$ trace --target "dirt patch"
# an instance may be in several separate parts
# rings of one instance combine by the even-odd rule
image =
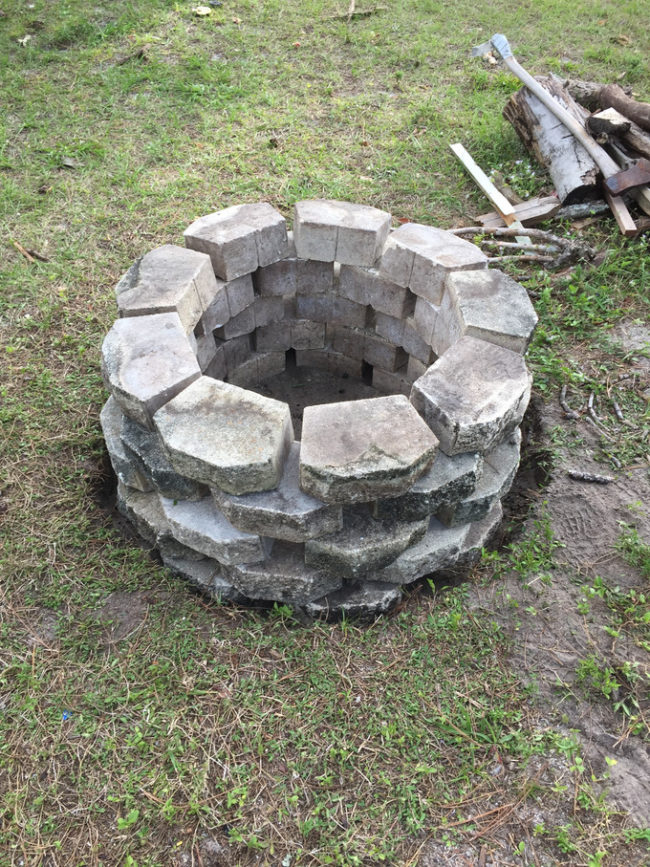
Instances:
[[[120,641],[128,637],[144,624],[148,612],[149,604],[145,594],[138,592],[115,591],[109,594],[101,608],[92,613],[92,617],[105,627],[105,643],[110,644]]]

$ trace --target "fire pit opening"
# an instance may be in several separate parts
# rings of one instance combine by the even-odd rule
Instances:
[[[100,416],[109,454],[118,479],[118,507],[173,572],[218,599],[284,601],[314,616],[376,614],[389,610],[402,597],[400,588],[426,575],[473,562],[502,519],[501,500],[511,486],[519,462],[521,422],[530,396],[530,376],[523,358],[537,320],[524,288],[501,272],[487,269],[487,258],[478,248],[448,232],[409,222],[392,231],[390,214],[369,206],[326,200],[297,202],[291,233],[280,213],[266,203],[238,205],[198,219],[185,231],[186,248],[168,245],[152,250],[132,265],[116,287],[119,316],[102,344],[102,370],[110,396]]]

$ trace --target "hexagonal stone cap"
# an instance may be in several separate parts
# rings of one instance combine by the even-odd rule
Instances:
[[[408,287],[416,294],[436,305],[441,303],[444,280],[447,274],[452,271],[487,268],[487,256],[475,245],[448,232],[421,224],[407,223],[392,232],[385,244],[380,265],[380,273],[402,287]]]
[[[288,405],[238,387],[203,376],[156,413],[154,422],[169,453],[171,462],[177,472],[236,495],[272,489],[279,483],[286,455],[293,440],[293,429]]]
[[[374,207],[333,200],[305,200],[295,204],[294,217],[294,241],[298,258],[370,267],[378,257],[389,232],[391,218],[390,214]]]
[[[102,373],[107,386],[124,412],[142,425],[152,428],[152,415],[168,401],[201,375],[199,366],[177,313],[163,313],[154,315],[120,319],[115,322],[105,338],[102,347]]]
[[[432,462],[436,454],[437,440],[403,394],[357,401],[310,406],[304,409],[300,462],[300,485],[306,492],[329,503],[356,503],[404,493]]]
[[[231,280],[282,259],[288,254],[289,248],[285,219],[270,204],[263,202],[233,206],[199,218],[185,230],[184,235],[187,248],[210,254],[215,274],[223,280]]]
[[[471,452],[486,453],[521,422],[530,397],[531,378],[522,355],[488,342],[465,336],[456,343],[412,385],[411,401],[439,439],[442,451],[449,455]]]
[[[446,289],[449,294],[463,333],[492,342],[523,355],[527,348],[538,320],[537,315],[525,289],[522,285],[498,270],[456,272],[447,276]]]
[[[135,262],[116,287],[117,305],[121,316],[135,316],[176,311],[186,332],[193,329],[217,292],[217,285],[210,259],[206,254],[173,245],[165,245],[151,251]]]

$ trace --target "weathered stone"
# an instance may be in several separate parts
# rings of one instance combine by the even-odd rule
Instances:
[[[378,337],[368,336],[365,337],[363,345],[363,356],[365,361],[374,366],[378,367],[387,372],[396,372],[399,368],[407,366],[408,360],[408,356],[404,349]]]
[[[414,312],[415,296],[407,288],[400,286],[384,277],[376,269],[342,265],[340,273],[339,293],[349,299],[362,305],[371,305],[376,311],[402,320]]]
[[[285,299],[281,297],[274,297],[257,297],[254,304],[255,323],[256,329],[262,327],[277,323],[281,323],[286,317]]]
[[[436,325],[440,310],[440,306],[434,305],[422,297],[418,297],[413,318],[413,326],[415,331],[421,340],[428,346],[432,346]]]
[[[372,386],[380,392],[384,394],[400,394],[409,397],[411,389],[411,381],[406,378],[406,373],[404,367],[394,373],[383,370],[380,368],[374,368],[372,372]]]
[[[224,281],[218,280],[215,294],[206,309],[197,327],[202,334],[211,334],[217,329],[225,325],[230,320],[231,316],[226,288],[227,285]]]
[[[411,401],[429,425],[440,441],[440,448],[449,456],[472,450],[484,454],[496,445],[521,422],[530,397],[531,379],[523,359],[520,355],[504,348],[466,335],[456,343],[413,384]]]
[[[435,456],[437,441],[403,395],[306,407],[304,411],[300,464],[300,483],[303,490],[328,503],[355,503],[403,493],[429,466]]]
[[[345,585],[341,589],[321,598],[308,603],[303,608],[310,617],[322,619],[336,618],[344,616],[354,618],[371,618],[390,612],[401,600],[403,593],[394,585],[370,581]]]
[[[439,450],[432,465],[413,485],[406,493],[399,497],[376,501],[373,505],[373,515],[378,518],[393,520],[421,520],[434,514],[444,507],[449,506],[470,495],[475,489],[482,475],[483,460],[478,454],[468,453],[450,457]]]
[[[223,513],[217,509],[211,497],[196,501],[175,501],[161,497],[161,505],[172,535],[178,541],[216,560],[222,564],[230,565],[238,563],[255,562],[263,559],[265,555],[265,548],[259,535],[245,533],[232,526]]]
[[[245,274],[224,284],[229,310],[230,316],[234,317],[240,314],[254,303],[255,297],[252,278],[250,274]]]
[[[342,526],[342,510],[340,506],[327,505],[303,492],[299,486],[299,463],[300,443],[294,442],[291,447],[279,485],[275,490],[238,496],[229,495],[217,489],[213,492],[216,503],[233,525],[244,531],[260,533],[264,536],[292,542],[302,542],[310,538],[338,531]]]
[[[237,367],[246,361],[250,356],[252,352],[252,334],[245,334],[225,341],[217,340],[217,346],[222,347],[227,371]]]
[[[350,328],[346,325],[330,324],[326,328],[326,338],[329,347],[335,352],[353,359],[360,361],[364,358],[364,346],[366,338],[365,330]]]
[[[410,545],[422,538],[427,531],[429,520],[417,522],[387,522],[374,520],[366,507],[345,509],[343,529],[329,535],[309,540],[305,543],[305,562],[309,566],[342,575],[346,579],[358,579],[389,564]]]
[[[206,496],[208,492],[205,486],[176,472],[170,462],[157,432],[149,430],[126,416],[120,432],[123,446],[134,465],[137,465],[146,476],[152,480],[159,493],[170,499],[195,500]]]
[[[218,380],[224,380],[227,375],[227,369],[225,352],[222,345],[217,345],[214,357],[203,372],[205,375]]]
[[[458,557],[453,566],[457,568],[467,568],[478,560],[484,547],[488,545],[497,532],[503,516],[503,508],[500,500],[498,500],[483,519],[470,525],[466,538],[460,548]]]
[[[428,368],[428,366],[413,356],[409,356],[407,367],[406,377],[411,383],[423,375]]]
[[[169,532],[159,534],[157,541],[158,550],[163,560],[166,558],[181,560],[189,560],[198,561],[207,559],[205,554],[187,546],[176,540]]]
[[[221,573],[221,566],[217,561],[210,559],[198,561],[172,557],[163,557],[163,563],[173,574],[186,580],[207,595],[219,602],[230,602],[239,603],[247,601],[245,596],[224,579]]]
[[[384,247],[379,270],[386,277],[401,286],[407,287],[436,306],[441,303],[444,280],[450,271],[487,268],[487,258],[478,247],[448,232],[428,226],[407,222],[390,234]]]
[[[325,345],[325,324],[304,319],[299,319],[290,323],[290,345],[296,350],[307,350],[323,348]]]
[[[389,565],[375,573],[374,577],[381,582],[400,584],[408,584],[423,576],[453,565],[461,554],[461,550],[469,529],[467,525],[451,528],[444,527],[436,518],[431,518],[426,534],[420,541],[406,550]]]
[[[315,296],[299,295],[296,299],[296,315],[299,319],[303,319],[321,323],[335,323],[355,327],[364,327],[366,322],[366,314],[367,308],[339,296]]]
[[[496,270],[460,272],[448,275],[446,282],[446,292],[449,296],[459,322],[459,330],[466,334],[494,343],[521,354],[525,353],[538,320],[537,315],[523,286],[502,272]]]
[[[287,320],[255,328],[255,346],[258,351],[285,351],[289,349],[291,345],[291,323]]]
[[[234,338],[251,334],[255,329],[255,314],[254,307],[250,306],[228,320],[226,324],[216,329],[214,333],[216,338],[222,340],[230,340]]]
[[[255,275],[255,285],[258,293],[262,296],[293,296],[297,294],[319,295],[331,293],[333,286],[333,264],[296,258],[292,259],[287,258],[261,269]]]
[[[404,322],[404,330],[401,344],[407,353],[428,366],[437,358],[431,348],[430,344],[423,340],[416,330],[414,320],[410,318]]]
[[[241,494],[276,488],[282,474],[284,460],[294,437],[289,409],[286,404],[204,376],[156,413],[154,420],[176,472],[234,494]]]
[[[280,351],[255,353],[246,361],[229,372],[229,382],[240,387],[245,388],[256,386],[266,378],[279,374],[285,370],[285,353]]]
[[[380,254],[390,228],[390,214],[369,206],[331,200],[310,200],[296,203],[294,214],[294,241],[298,255],[305,259],[362,266],[372,266]]]
[[[120,315],[126,317],[171,312],[177,313],[185,331],[189,332],[194,328],[217,291],[216,281],[209,257],[202,253],[171,245],[164,245],[149,252],[134,264],[116,286],[117,302]]]
[[[346,375],[351,377],[360,378],[362,374],[362,360],[348,357],[328,349],[317,349],[315,350],[296,350],[296,366],[301,367],[311,367],[323,370],[327,370],[336,375]]]
[[[127,487],[118,480],[116,504],[119,512],[127,518],[135,527],[139,535],[152,547],[156,545],[159,535],[169,533],[169,525],[166,519],[162,506],[160,495],[155,491],[145,493]]]
[[[305,566],[303,546],[284,542],[275,542],[273,549],[273,558],[257,564],[245,564],[228,567],[225,571],[226,576],[234,586],[251,599],[263,599],[287,602],[291,604],[302,605],[339,589],[342,585],[341,578]]]
[[[268,202],[233,206],[199,218],[184,231],[186,247],[210,254],[215,274],[222,279],[229,281],[284,258],[288,252],[288,242],[285,219]]]
[[[459,315],[449,292],[445,292],[436,316],[431,342],[431,346],[434,352],[438,357],[443,355],[447,350],[463,336],[463,328],[460,321]],[[419,302],[424,303],[422,299],[418,299]]]
[[[163,313],[119,319],[114,323],[104,340],[102,348],[102,372],[107,386],[124,412],[143,425],[151,427],[153,414],[161,407],[201,375],[200,368],[177,313]]]
[[[218,353],[217,345],[212,334],[202,334],[195,338],[196,343],[195,350],[195,354],[200,368],[203,373],[212,366]]]
[[[375,332],[381,337],[396,345],[403,346],[405,324],[403,320],[381,313],[376,313],[375,320]]]
[[[111,395],[105,404],[100,414],[100,422],[112,467],[119,481],[125,485],[143,492],[150,492],[154,487],[151,480],[138,464],[132,460],[125,449],[121,437],[122,426],[125,417],[115,399]]]

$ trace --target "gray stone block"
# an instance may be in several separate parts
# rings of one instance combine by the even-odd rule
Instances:
[[[199,561],[209,559],[204,554],[179,542],[169,532],[158,535],[157,545],[160,555],[164,562],[166,558],[180,560],[184,560]]]
[[[256,328],[254,341],[257,351],[285,351],[289,349],[291,345],[291,322],[287,320],[281,322],[277,322],[264,326]]]
[[[246,533],[233,527],[222,512],[218,510],[211,498],[209,497],[194,502],[176,501],[161,497],[161,505],[168,524],[170,532],[177,541],[216,560],[221,564],[230,565],[238,563],[255,562],[262,560],[265,555],[265,547],[259,535]]]
[[[127,487],[118,480],[116,504],[119,512],[127,518],[134,526],[141,537],[154,548],[160,535],[169,535],[169,526],[162,507],[160,495],[155,491],[145,493]]]
[[[196,342],[195,353],[200,368],[203,373],[214,364],[215,357],[218,353],[217,345],[215,339],[211,333],[195,337]]]
[[[229,281],[284,258],[288,252],[288,242],[285,220],[268,202],[233,206],[198,219],[185,230],[184,235],[187,247],[210,255],[215,273],[219,278]]]
[[[227,375],[226,357],[223,345],[218,345],[214,356],[212,360],[203,372],[205,375],[218,380],[223,380]]]
[[[197,327],[197,334],[211,335],[215,330],[223,326],[230,320],[231,316],[226,288],[227,284],[224,281],[218,280],[216,292],[206,309]]]
[[[251,599],[262,599],[286,602],[291,604],[302,605],[339,589],[343,583],[340,577],[313,569],[305,565],[303,546],[284,542],[275,542],[273,549],[273,558],[257,564],[246,564],[229,567],[225,570],[226,576],[238,590]]]
[[[462,337],[464,332],[458,312],[452,300],[449,292],[445,292],[436,317],[434,329],[431,341],[431,346],[435,354],[440,357],[455,343]]]
[[[152,480],[159,493],[171,499],[193,500],[205,497],[208,492],[205,486],[176,472],[170,462],[157,432],[150,431],[126,416],[120,432],[123,446],[134,465],[138,465],[143,473]]]
[[[337,353],[359,361],[363,360],[364,354],[364,345],[366,337],[366,332],[362,329],[358,329],[350,328],[344,325],[335,324],[331,324],[326,326],[326,337],[328,346]]]
[[[437,441],[403,395],[306,407],[304,411],[300,463],[300,485],[306,492],[329,503],[356,503],[404,493],[432,462],[436,451]]]
[[[252,334],[256,327],[254,306],[250,306],[231,318],[226,324],[221,327],[216,329],[214,333],[215,337],[221,340],[229,340],[238,337]]]
[[[223,578],[220,565],[217,561],[210,559],[205,559],[201,561],[197,561],[168,556],[163,558],[163,564],[175,575],[187,581],[207,595],[219,602],[230,602],[239,603],[247,601],[245,597]]]
[[[236,317],[253,304],[255,300],[254,288],[251,274],[247,274],[225,283],[224,286],[228,303],[230,317]]]
[[[405,323],[403,320],[381,313],[376,313],[375,318],[375,331],[377,335],[397,346],[403,346]]]
[[[436,518],[431,518],[426,534],[420,541],[406,550],[389,565],[375,573],[374,577],[381,582],[397,584],[408,584],[424,576],[454,565],[462,553],[462,546],[467,536],[469,529],[468,525],[450,528],[444,527]]]
[[[413,327],[416,333],[419,337],[427,346],[432,347],[437,320],[440,311],[440,307],[432,304],[424,298],[418,297],[413,318]]]
[[[254,304],[255,326],[258,328],[281,322],[286,319],[286,314],[285,299],[280,297],[257,297]]]
[[[296,203],[294,213],[294,240],[297,252],[301,258],[319,261],[365,266],[372,266],[380,254],[389,231],[391,218],[389,214],[373,207],[332,200],[311,200]]]
[[[455,310],[459,323],[459,329],[464,333],[494,343],[521,354],[525,353],[537,323],[538,318],[524,287],[500,271],[499,270],[460,272],[448,275],[446,282],[446,291]]]
[[[341,265],[338,293],[349,299],[362,305],[371,305],[376,311],[402,320],[414,312],[415,296],[407,289],[387,279],[375,269]]]
[[[308,260],[296,258],[291,259],[287,258],[259,270],[255,275],[255,281],[256,291],[262,296],[274,296],[291,297],[297,294],[318,295],[331,293],[333,288],[334,275],[332,263]]]
[[[325,338],[326,330],[325,323],[315,322],[305,319],[298,319],[290,323],[290,344],[296,351],[301,350],[307,350],[320,349],[325,347]]]
[[[151,251],[139,259],[122,278],[116,288],[117,302],[120,315],[126,317],[171,312],[177,313],[185,331],[189,333],[195,326],[218,289],[209,257],[202,253],[171,245],[165,245]]]
[[[153,414],[188,385],[199,378],[201,374],[200,368],[177,313],[164,313],[117,319],[105,338],[102,347],[102,373],[107,386],[124,412],[143,425],[151,427]]]
[[[427,531],[429,520],[417,522],[376,521],[365,506],[345,510],[342,529],[329,535],[308,540],[305,544],[305,561],[308,566],[338,574],[349,580],[355,580],[384,567],[391,562],[409,546],[421,539]]]
[[[483,519],[470,525],[466,538],[460,548],[458,558],[454,564],[455,568],[466,568],[479,560],[484,547],[488,545],[497,532],[503,517],[502,501],[498,500]]]
[[[272,491],[236,496],[227,494],[217,489],[213,490],[215,501],[231,523],[243,531],[259,533],[264,536],[292,542],[303,542],[308,539],[337,531],[342,527],[342,507],[328,505],[304,493],[299,486],[299,460],[300,444],[296,441],[291,447],[278,488]]]
[[[413,485],[406,493],[399,497],[376,501],[373,505],[373,516],[389,520],[422,520],[434,514],[444,507],[450,506],[467,497],[475,490],[481,478],[483,470],[483,458],[473,453],[459,454],[451,458],[439,450],[432,465]]]
[[[368,581],[345,585],[341,589],[321,598],[308,603],[304,607],[305,612],[313,618],[322,619],[337,618],[343,616],[353,618],[372,618],[389,612],[401,601],[402,593],[396,586],[373,581]]]
[[[363,345],[363,357],[366,362],[387,372],[394,372],[401,368],[406,366],[408,362],[408,356],[404,349],[378,337],[368,336],[365,337]]]
[[[100,422],[112,467],[118,479],[122,484],[145,493],[153,490],[153,483],[139,464],[132,459],[124,448],[121,437],[122,425],[125,417],[115,399],[111,395],[105,404],[100,414]]]
[[[411,388],[411,382],[406,378],[405,369],[403,368],[394,373],[388,372],[379,368],[374,368],[372,372],[372,386],[377,389],[380,393],[387,395],[400,395],[409,396]]]
[[[426,299],[433,305],[441,304],[444,280],[451,271],[487,268],[487,258],[478,247],[448,232],[420,224],[406,223],[390,234],[384,247],[379,268],[381,274],[401,286],[408,287],[417,295]]]
[[[521,422],[530,397],[531,379],[523,359],[519,354],[487,342],[466,336],[456,343],[413,384],[411,401],[440,440],[440,448],[449,456],[473,450],[485,455]]]
[[[425,364],[413,356],[409,356],[407,367],[406,377],[411,383],[423,375],[427,370],[429,365]]]
[[[263,380],[281,373],[285,370],[285,352],[276,351],[255,353],[246,361],[228,373],[228,381],[232,384],[244,388],[254,387],[259,385]]]
[[[241,494],[275,488],[281,478],[285,457],[294,438],[289,408],[286,404],[204,376],[156,413],[154,420],[176,472],[234,494]]]
[[[401,344],[407,353],[428,366],[436,359],[429,343],[423,340],[416,330],[414,320],[410,318],[404,322],[404,330]]]
[[[217,346],[223,348],[224,357],[227,370],[229,371],[237,367],[246,361],[252,354],[252,334],[245,334],[238,337],[232,338],[221,342],[217,338]]]

